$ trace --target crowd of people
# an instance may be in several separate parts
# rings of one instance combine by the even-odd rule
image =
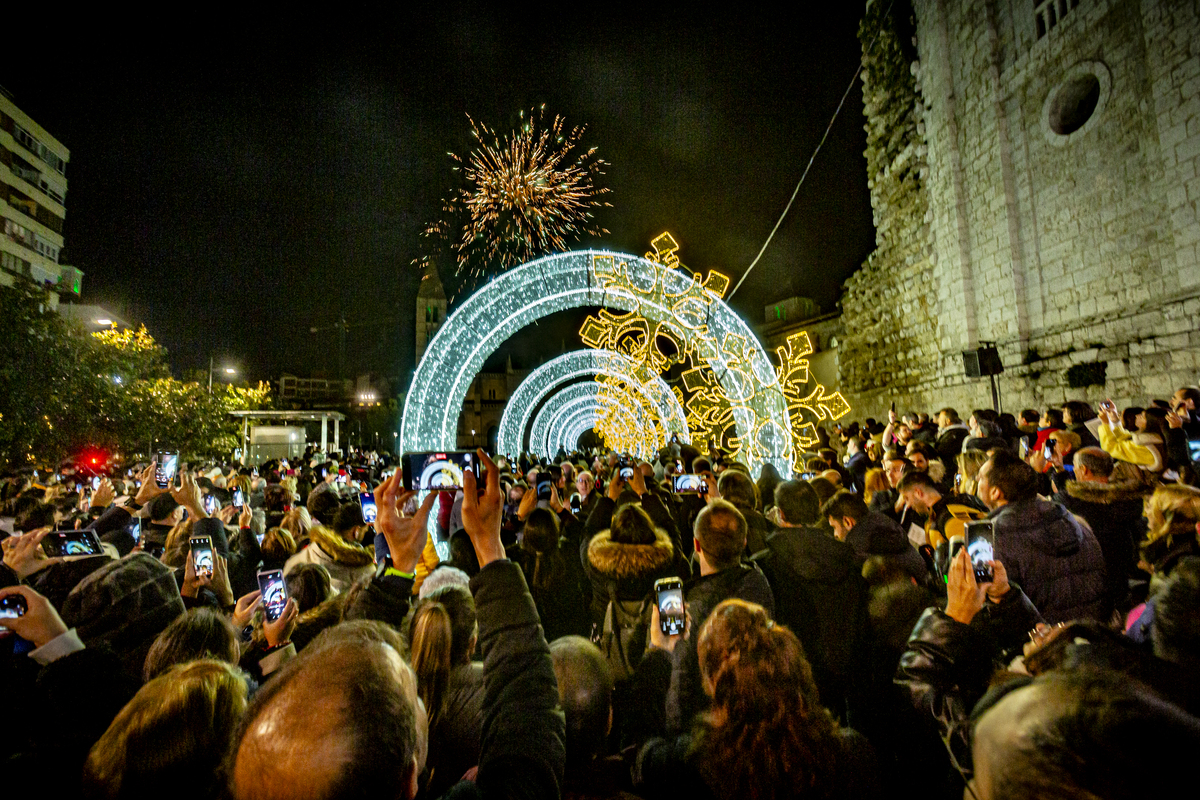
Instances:
[[[712,442],[702,449],[674,439],[651,461],[605,452],[488,456],[448,491],[413,492],[401,464],[385,454],[307,454],[293,463],[183,465],[165,486],[155,459],[127,469],[14,469],[5,474],[0,515],[0,690],[9,723],[0,743],[12,796],[257,798],[614,797],[880,797],[898,792],[950,798],[1140,798],[1186,785],[1188,754],[1200,748],[1200,472],[1200,389],[1183,388],[1170,399],[1124,410],[1076,401],[1014,417],[987,409],[914,412],[817,429],[822,441],[784,476],[769,463],[756,475]],[[286,582],[286,602],[263,597],[261,576],[279,570]]]

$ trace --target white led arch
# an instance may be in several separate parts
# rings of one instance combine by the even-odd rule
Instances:
[[[611,350],[582,349],[563,354],[540,366],[522,381],[507,403],[500,422],[497,439],[497,452],[515,455],[525,449],[525,437],[534,411],[542,400],[558,386],[591,375],[609,375],[637,385],[641,393],[658,408],[659,416],[663,421],[668,435],[675,433],[685,443],[690,441],[685,412],[679,400],[659,374]]]
[[[610,394],[606,395],[602,389],[597,393],[594,404],[582,406],[565,406],[553,415],[547,427],[545,449],[548,454],[556,454],[560,447],[569,451],[575,447],[582,430],[572,438],[567,431],[582,419],[589,420],[587,427],[599,427],[602,420],[606,420],[618,430],[609,431],[618,449],[645,458],[649,457],[656,448],[647,445],[648,437],[645,433],[653,422],[635,411],[636,405],[634,399],[627,397],[623,400]]]
[[[585,432],[595,426],[596,418],[594,414],[589,415],[585,414],[575,418],[571,425],[564,434],[564,438],[568,451],[577,448],[580,440]]]
[[[710,368],[728,398],[741,449],[740,458],[755,475],[768,460],[785,475],[791,472],[792,446],[787,405],[774,366],[749,326],[714,292],[709,290],[693,275],[634,255],[588,250],[546,256],[502,273],[465,301],[441,326],[417,368],[405,406],[400,439],[406,453],[455,448],[457,424],[467,389],[487,358],[511,335],[531,322],[558,311],[586,306],[598,306],[625,311],[635,311],[650,320],[670,324],[690,343],[697,358]]]
[[[574,415],[585,413],[596,414],[603,409],[606,401],[612,405],[615,399],[610,395],[606,398],[602,386],[590,381],[571,385],[554,394],[542,407],[535,416],[531,430],[531,448],[536,455],[551,457],[557,452],[557,448],[552,449],[552,443],[561,441],[560,426]],[[623,424],[637,430],[643,430],[654,422],[636,411],[642,407],[626,396],[625,402],[610,406]],[[643,448],[638,448],[638,456],[644,456]]]

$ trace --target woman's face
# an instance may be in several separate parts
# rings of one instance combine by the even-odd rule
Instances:
[[[1073,420],[1069,408],[1065,407],[1061,409],[1062,411],[1063,420],[1065,425],[1069,426],[1073,424]]]

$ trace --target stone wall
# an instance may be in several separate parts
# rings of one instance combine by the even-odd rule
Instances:
[[[1200,190],[1200,19],[1197,3],[1166,0],[1084,0],[1039,38],[1031,4],[1023,0],[915,0],[916,52],[905,48],[900,31],[911,9],[898,0],[874,47],[870,46],[884,3],[870,3],[862,25],[868,170],[877,230],[877,249],[847,284],[842,304],[847,335],[841,356],[841,387],[859,415],[878,415],[894,397],[902,407],[989,406],[988,381],[965,379],[960,353],[984,341],[997,341],[1006,370],[1000,381],[1005,410],[1111,396],[1120,403],[1142,403],[1200,378],[1200,222],[1196,213]],[[1094,87],[1095,111],[1076,130],[1061,125],[1065,85]]]

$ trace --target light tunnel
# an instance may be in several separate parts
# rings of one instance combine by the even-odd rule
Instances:
[[[536,451],[531,441],[527,447],[525,438],[535,410],[558,387],[584,377],[604,375],[622,379],[637,387],[640,393],[657,408],[667,437],[677,433],[683,442],[690,441],[684,409],[675,395],[660,375],[613,351],[598,349],[583,349],[563,354],[540,366],[524,379],[510,398],[500,421],[497,438],[497,452],[515,455],[528,449]]]
[[[783,474],[791,474],[792,451],[788,407],[773,364],[746,322],[719,297],[691,274],[634,255],[586,250],[546,256],[502,273],[465,301],[441,326],[419,364],[406,399],[400,434],[401,447],[406,453],[455,448],[457,423],[468,388],[485,361],[509,336],[538,319],[565,309],[592,306],[636,312],[651,321],[669,324],[686,339],[700,361],[710,369],[730,402],[730,411],[742,450],[741,459],[756,475],[764,462],[771,462]]]

